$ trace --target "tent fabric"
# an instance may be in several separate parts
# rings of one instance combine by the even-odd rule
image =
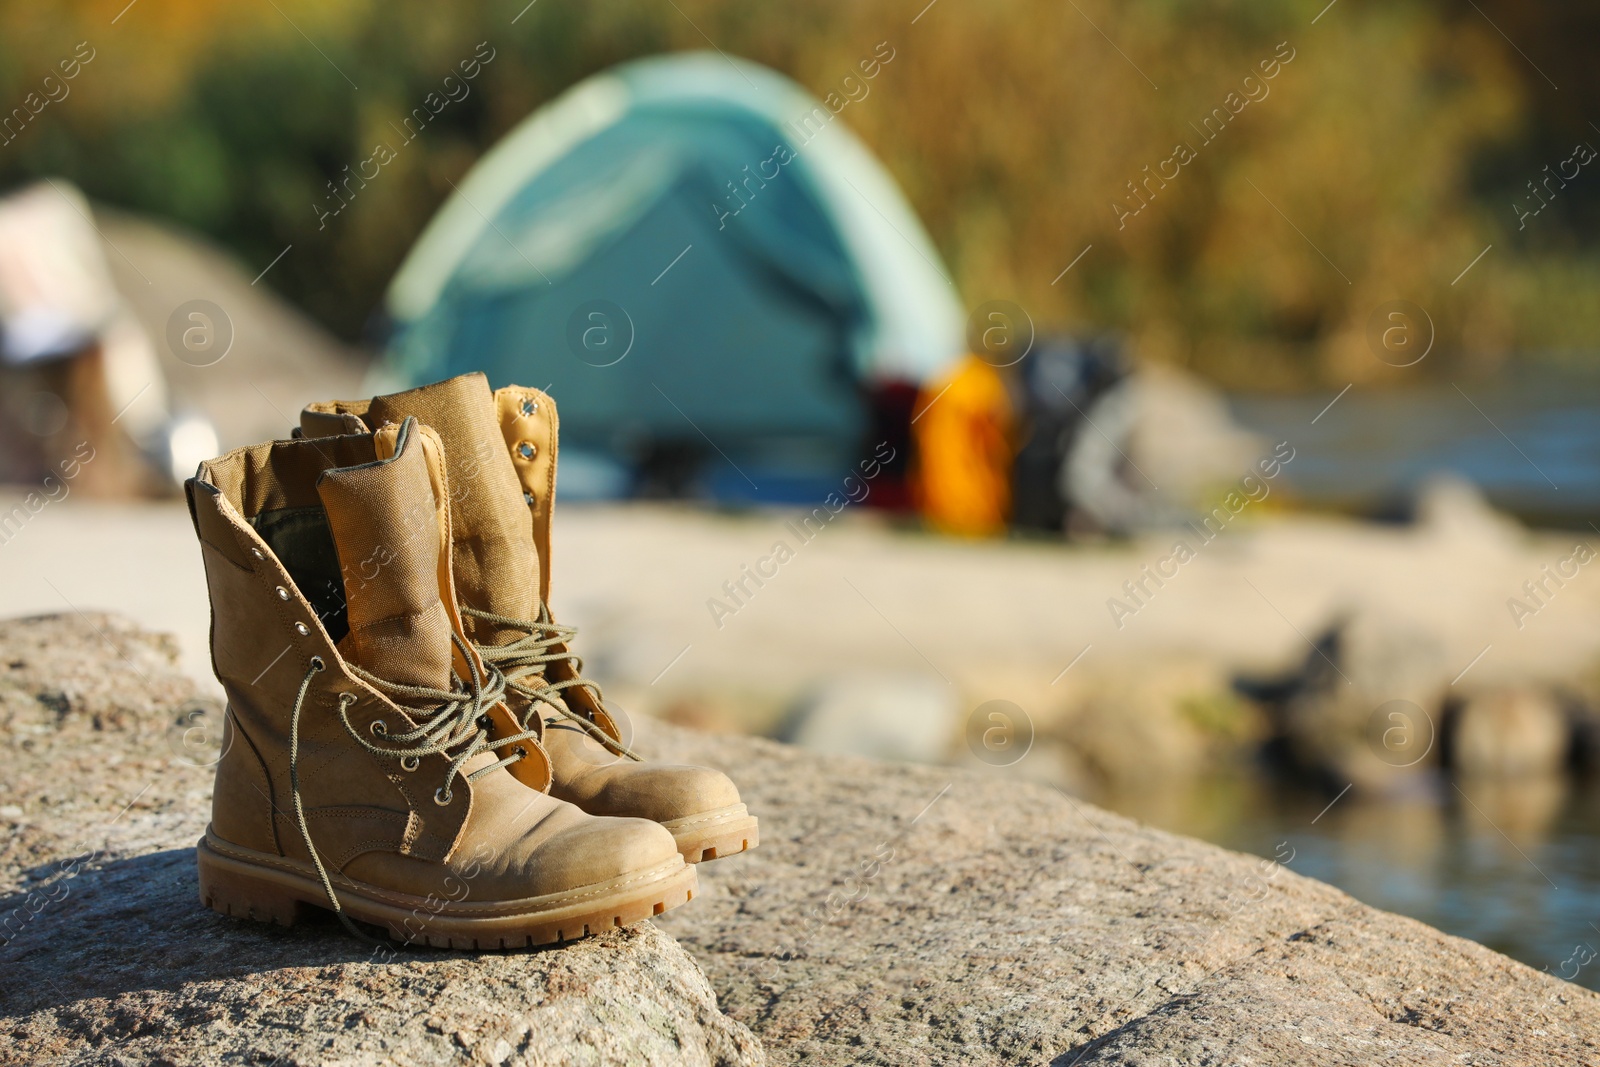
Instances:
[[[561,407],[564,439],[578,448],[626,460],[645,441],[696,441],[724,454],[718,481],[757,486],[745,463],[770,471],[775,485],[787,467],[818,473],[849,464],[868,420],[861,393],[877,381],[925,382],[948,367],[963,351],[961,307],[927,235],[888,175],[834,115],[788,80],[764,68],[710,52],[640,60],[592,77],[525,120],[474,168],[424,232],[391,285],[386,306],[397,329],[379,373],[384,386],[413,384],[479,368],[497,385],[515,382],[549,388]]]

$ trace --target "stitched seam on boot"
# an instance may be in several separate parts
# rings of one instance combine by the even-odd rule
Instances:
[[[212,540],[202,535],[198,538],[203,545],[212,549],[219,557],[242,573],[252,575],[256,574],[254,570],[230,558],[224,550]]]
[[[262,756],[258,748],[243,727],[242,722],[230,702],[227,706],[227,715],[232,718],[232,725],[235,733],[243,738],[257,762],[263,779],[267,786],[268,794],[265,798],[268,804],[267,828],[275,850],[282,856],[283,850],[276,823],[278,808],[275,798],[276,791],[267,762]]]
[[[260,581],[266,599],[281,622],[285,632],[293,632],[293,619],[287,614],[289,601],[278,596],[275,589],[280,587],[293,592],[295,598],[303,599],[303,595],[292,578],[282,566],[280,561],[276,567],[272,566],[269,556],[269,562],[262,570],[252,572]],[[307,611],[321,631],[321,624],[314,611]],[[337,650],[329,648],[331,653],[337,656]],[[296,642],[291,639],[290,645],[291,649]],[[309,666],[310,656],[305,661]],[[273,571],[270,575],[262,571]],[[308,698],[312,691],[308,689]]]
[[[448,839],[441,835],[430,831],[425,831],[418,834],[414,847],[416,851],[412,854],[417,855],[421,854],[419,846],[428,844],[430,849],[447,859],[453,850],[454,838]]]
[[[735,811],[699,816],[688,816],[680,819],[666,820],[663,825],[676,829],[687,829],[740,819],[750,818],[747,811]]]
[[[550,412],[550,417],[547,421],[546,457],[553,455],[557,446],[558,428],[558,415],[554,406],[546,396],[546,404],[543,410]],[[547,464],[549,469],[544,509],[547,524],[553,519],[553,503],[556,475],[556,464],[552,461]],[[541,568],[548,565],[541,559]]]
[[[368,852],[375,851],[393,851],[393,842],[386,840],[370,840],[355,843],[345,850],[334,862],[334,867],[342,874],[345,867],[355,858]]]
[[[379,812],[357,812],[323,809],[319,811],[308,811],[306,815],[308,823],[319,816],[325,815],[345,819],[389,819],[391,815]],[[361,849],[379,848],[392,851],[396,849],[396,842],[392,836],[379,842],[363,842],[368,848]],[[342,869],[351,857],[347,851],[334,865],[336,869]],[[293,816],[286,812],[278,813],[287,825],[293,825]]]
[[[413,848],[422,829],[422,822],[415,809],[407,812],[407,821],[401,844],[401,854],[407,854]]]
[[[664,875],[676,873],[683,868],[670,868],[664,863],[656,868],[610,884],[603,888],[556,895],[554,899],[527,898],[540,901],[547,908],[607,895],[635,884],[658,879]],[[221,841],[208,841],[208,847],[220,853],[250,864],[279,868],[287,872],[306,877],[312,876],[296,864],[270,857],[260,858],[249,856],[230,848]],[[344,877],[341,872],[340,877],[349,887],[371,898],[403,907],[412,905],[416,901],[423,898],[415,895],[402,896]],[[475,910],[467,915],[452,915],[456,918],[491,917],[521,914],[524,910],[520,903]]]
[[[305,813],[308,820],[322,816],[347,818],[397,820],[403,817],[405,813],[384,809],[356,805],[354,806],[329,806],[306,809]],[[285,819],[293,817],[285,813]]]
[[[416,800],[405,783],[399,776],[392,774],[385,775],[400,792],[408,805],[406,826],[402,835],[399,852],[403,855],[411,855],[415,847],[416,841],[423,827],[423,819],[419,814]]]

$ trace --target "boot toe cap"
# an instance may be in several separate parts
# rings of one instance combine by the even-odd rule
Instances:
[[[678,857],[678,848],[672,834],[658,823],[640,818],[592,817],[574,825],[545,842],[529,875],[541,894],[606,882],[659,868]]]
[[[741,802],[738,789],[727,775],[711,768],[645,763],[619,762],[587,777],[586,781],[572,783],[573,792],[565,797],[594,814],[634,816],[659,822],[668,822],[737,805]],[[561,782],[552,792],[564,792]]]

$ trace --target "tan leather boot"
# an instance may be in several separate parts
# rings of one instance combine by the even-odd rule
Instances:
[[[505,671],[511,706],[526,730],[545,720],[542,738],[552,760],[552,794],[597,815],[649,817],[671,831],[684,858],[691,863],[737,853],[758,845],[758,824],[725,774],[708,768],[642,762],[628,747],[596,684],[582,676],[582,662],[567,646],[576,630],[556,624],[550,615],[550,525],[555,489],[558,424],[554,402],[540,390],[509,387],[491,394],[483,374],[474,373],[369,401],[335,401],[310,405],[301,415],[301,432],[308,438],[380,427],[414,415],[438,432],[444,445],[455,519],[453,557],[467,634],[482,657]]]
[[[253,445],[208,462],[186,486],[211,593],[214,668],[229,697],[223,754],[217,768],[212,822],[197,849],[201,898],[223,913],[291,924],[311,905],[383,927],[400,940],[460,948],[510,947],[566,940],[646,918],[689,900],[697,880],[666,831],[646,819],[597,818],[540,791],[549,781],[549,757],[500,700],[505,679],[482,663],[462,634],[452,588],[448,484],[438,438],[411,419],[379,433]]]

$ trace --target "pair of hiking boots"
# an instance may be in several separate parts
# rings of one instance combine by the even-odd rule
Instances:
[[[540,390],[511,387],[492,392],[480,373],[369,401],[308,406],[294,438],[245,447],[203,464],[185,487],[211,590],[213,665],[229,699],[210,827],[197,848],[201,900],[219,912],[289,925],[314,906],[385,929],[398,940],[458,948],[513,947],[569,940],[658,914],[693,898],[696,863],[755,847],[758,829],[728,777],[712,769],[641,762],[567,646],[575,631],[554,623],[547,604],[558,425],[554,403]]]

